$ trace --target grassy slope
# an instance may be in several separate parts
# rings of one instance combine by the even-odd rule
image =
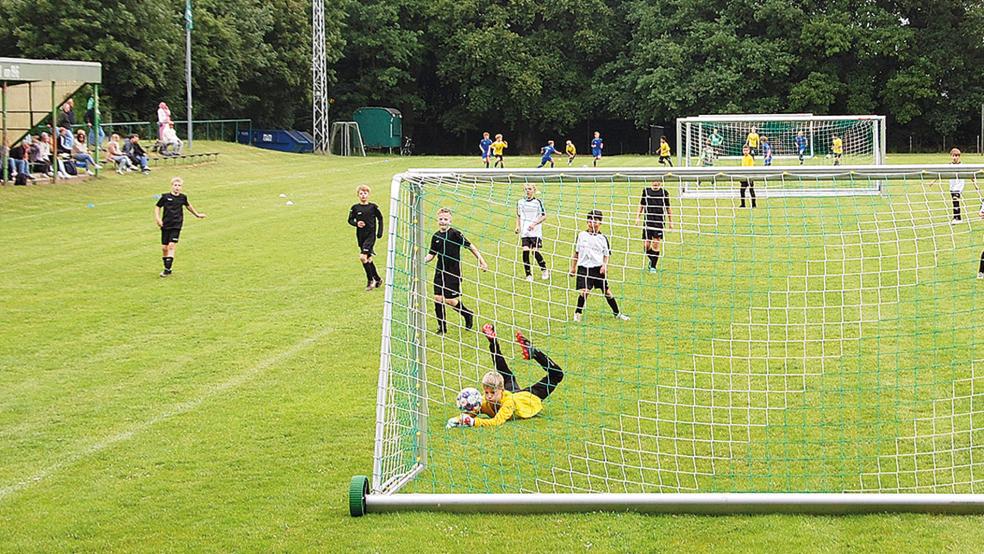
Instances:
[[[0,189],[0,462],[0,551],[96,550],[446,550],[493,541],[519,542],[528,550],[550,547],[628,551],[689,548],[695,550],[976,550],[984,539],[984,518],[919,516],[813,517],[654,517],[604,514],[525,517],[403,514],[352,519],[347,516],[346,489],[350,475],[370,470],[381,293],[363,294],[351,229],[343,223],[356,183],[372,183],[383,210],[390,176],[406,166],[470,166],[473,158],[330,159],[284,155],[229,145],[208,145],[224,152],[219,164],[61,185]],[[172,278],[161,281],[152,196],[165,191],[171,174],[184,175],[189,198],[209,219],[186,223]],[[944,162],[946,157],[894,158],[892,162]],[[652,163],[646,158],[621,158],[620,166]],[[283,192],[296,204],[284,206]],[[536,165],[532,158],[511,163]]]

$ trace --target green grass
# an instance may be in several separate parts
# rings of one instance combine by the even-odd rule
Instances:
[[[281,154],[226,144],[202,144],[197,148],[221,150],[219,163],[86,182],[0,189],[0,546],[0,551],[395,551],[446,551],[506,542],[530,551],[552,549],[619,551],[681,550],[710,551],[979,551],[984,535],[984,518],[895,515],[852,517],[715,517],[600,514],[523,517],[410,513],[349,518],[346,493],[350,476],[371,471],[382,292],[363,293],[352,229],[344,223],[357,184],[368,183],[385,214],[390,177],[407,167],[477,166],[475,157],[329,159]],[[925,341],[942,340],[946,347],[917,350],[925,367],[945,367],[937,357],[955,345],[979,343],[980,285],[957,282],[958,262],[948,257],[939,263],[953,274],[927,278],[922,305],[909,296],[900,319]],[[160,279],[159,233],[153,222],[153,195],[165,192],[171,175],[183,175],[190,200],[208,219],[186,221],[171,279]],[[574,371],[565,391],[538,421],[511,423],[509,443],[533,436],[526,429],[558,422],[562,406],[582,409],[592,374]],[[684,296],[699,286],[700,261],[668,258],[666,291]],[[852,375],[841,371],[816,391],[834,395],[836,405],[855,407],[862,401],[843,392]],[[451,458],[466,434],[448,435],[438,426],[445,415],[438,410],[433,417],[437,457]],[[945,374],[920,387],[892,374],[881,384],[914,394],[943,394]],[[488,238],[499,221],[465,207],[456,223]],[[466,489],[482,489],[495,460],[486,460],[474,473],[455,473]],[[937,312],[956,299],[961,320],[920,319],[916,307]],[[941,252],[978,252],[976,234],[940,244]],[[670,301],[656,301],[670,322],[701,321]],[[634,274],[626,278],[625,297],[640,300],[651,286]],[[946,156],[895,156],[892,163],[946,163]],[[653,158],[613,156],[606,165],[650,165]],[[701,256],[735,253],[719,236]],[[555,344],[584,332],[556,323]],[[800,410],[776,432],[789,431],[812,415]],[[684,328],[669,344],[684,353],[690,339]],[[695,326],[689,332],[708,338],[726,327]],[[766,271],[773,280],[790,268],[780,259]],[[964,331],[941,340],[943,323],[958,324]],[[508,158],[512,166],[536,166],[536,158]],[[519,324],[523,306],[517,304],[504,319]],[[790,444],[780,437],[763,436],[763,444]],[[715,222],[727,229],[763,223]],[[588,302],[596,314],[604,310],[597,295]],[[832,468],[826,477],[848,475],[846,468]],[[645,336],[641,314],[631,328]],[[605,414],[622,412],[615,399]],[[747,308],[755,297],[734,300]],[[691,306],[711,305],[697,296]],[[872,346],[889,350],[888,339]],[[622,377],[633,380],[638,366]]]

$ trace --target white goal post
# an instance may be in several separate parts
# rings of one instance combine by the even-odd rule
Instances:
[[[518,169],[412,169],[391,178],[386,274],[371,476],[354,476],[348,494],[351,515],[407,510],[526,513],[610,510],[661,513],[806,513],[839,514],[886,512],[984,513],[984,321],[972,295],[981,245],[975,224],[984,178],[984,164],[898,166]],[[563,382],[535,417],[494,428],[445,429],[459,390],[477,385],[496,360],[481,325],[494,324],[506,358],[524,385],[543,372],[510,338],[519,330],[563,369]],[[454,227],[486,256],[487,272],[462,248],[459,300],[474,310],[474,327],[448,307],[444,332],[435,332],[434,262],[426,263],[439,209],[450,208]],[[585,229],[585,215],[600,209],[611,252],[606,278],[629,321],[613,318],[597,290],[588,300],[584,319],[573,317],[579,294],[567,273],[576,236]],[[552,274],[524,279],[520,242],[515,233],[518,206],[531,182],[546,211],[541,249]],[[639,198],[658,180],[669,194],[673,225],[660,230],[662,261],[646,270]],[[753,179],[759,204],[739,208],[738,189]],[[953,187],[963,190],[963,219],[954,218]]]
[[[677,163],[681,166],[719,165],[728,165],[728,160],[739,160],[748,135],[754,130],[759,136],[768,137],[775,159],[781,161],[773,165],[790,165],[803,163],[810,165],[833,165],[842,161],[852,165],[880,165],[885,163],[886,151],[886,116],[868,115],[818,115],[804,113],[800,114],[725,114],[693,116],[678,119],[676,127],[677,141]],[[840,137],[843,155],[835,156],[833,142],[835,137]],[[797,136],[801,133],[803,145],[797,144]],[[761,159],[761,153],[753,152],[757,159]]]

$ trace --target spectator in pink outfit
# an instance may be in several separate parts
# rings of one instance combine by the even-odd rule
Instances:
[[[158,112],[158,123],[159,127],[158,140],[163,141],[164,130],[171,121],[171,113],[168,105],[164,102],[160,102]]]

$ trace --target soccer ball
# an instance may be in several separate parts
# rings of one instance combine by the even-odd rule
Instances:
[[[463,412],[475,414],[480,410],[482,402],[482,394],[475,388],[469,387],[461,390],[456,397],[456,407]]]

